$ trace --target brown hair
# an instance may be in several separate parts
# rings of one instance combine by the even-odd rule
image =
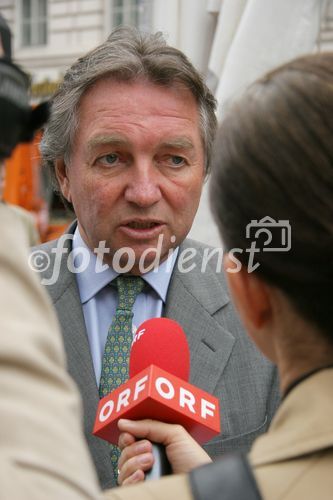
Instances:
[[[218,132],[213,155],[213,176],[211,186],[211,201],[213,210],[227,250],[238,248],[243,252],[234,255],[246,266],[248,262],[248,251],[250,240],[246,238],[246,227],[253,219],[258,221],[268,216],[276,220],[289,221],[291,228],[291,249],[287,252],[275,252],[259,251],[254,258],[260,265],[255,272],[268,282],[284,291],[302,316],[310,320],[333,338],[332,292],[333,280],[333,53],[324,53],[298,58],[269,73],[250,87],[238,102],[233,105]],[[280,231],[273,231],[270,248],[281,246]]]

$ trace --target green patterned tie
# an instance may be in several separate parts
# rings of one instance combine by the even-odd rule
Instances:
[[[129,355],[133,338],[132,331],[133,306],[137,297],[144,287],[144,280],[138,276],[126,276],[119,275],[115,280],[118,292],[118,306],[108,333],[103,356],[99,392],[100,398],[102,398],[128,380]],[[118,460],[121,452],[117,446],[111,445],[111,459],[115,478],[117,479],[118,472]]]

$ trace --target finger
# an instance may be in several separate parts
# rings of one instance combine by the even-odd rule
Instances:
[[[120,483],[118,478],[118,481],[119,485],[129,485],[137,483],[144,481],[145,477],[145,475],[143,471],[141,470],[136,470],[131,476],[127,478],[121,483]]]
[[[118,468],[121,469],[124,463],[130,459],[137,456],[142,455],[145,453],[152,453],[152,445],[149,441],[145,440],[139,440],[141,441],[136,441],[133,443],[127,446],[123,449],[118,462]]]
[[[144,453],[144,454],[133,457],[123,463],[120,468],[118,479],[119,484],[122,484],[138,471],[141,471],[144,478],[144,472],[152,468],[154,462],[154,458],[152,453]]]
[[[118,443],[118,447],[122,450],[126,447],[131,445],[132,444],[136,441],[135,437],[133,435],[126,432],[122,432],[119,436]]]
[[[120,419],[118,422],[118,427],[122,432],[126,432],[131,434],[138,438],[145,438],[156,443],[161,443],[166,446],[176,439],[179,439],[187,434],[183,427],[180,425],[172,424],[168,424],[150,419],[147,419],[139,421],[135,421],[124,419]]]

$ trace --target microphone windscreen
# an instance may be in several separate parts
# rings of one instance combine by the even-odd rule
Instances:
[[[189,379],[190,365],[190,354],[186,335],[181,326],[175,321],[168,318],[154,318],[146,321],[140,325],[135,335],[131,350],[129,364],[129,376],[132,378],[150,365],[154,365],[186,381]]]

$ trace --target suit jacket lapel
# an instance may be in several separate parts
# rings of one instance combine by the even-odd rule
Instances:
[[[217,279],[216,273],[208,265],[205,272],[201,272],[202,252],[196,243],[187,240],[181,245],[179,254],[190,246],[197,249],[196,255],[193,261],[196,265],[194,269],[187,273],[180,273],[176,262],[168,293],[164,314],[180,323],[187,335],[191,353],[191,371],[190,380],[192,384],[200,387],[208,392],[213,393],[217,383],[227,364],[231,354],[235,340],[233,335],[217,322],[214,318],[214,313],[226,305],[230,300],[226,291],[221,288],[221,279]]]
[[[51,297],[58,314],[58,318],[62,329],[68,361],[68,370],[80,386],[82,380],[82,393],[91,399],[92,395],[96,396],[96,406],[99,399],[90,350],[79,293],[74,273],[68,269],[68,259],[71,259],[72,241],[71,236],[65,235],[63,247],[66,249],[61,257],[59,277],[54,284],[47,285],[47,289]],[[51,267],[57,267],[56,258],[57,253],[52,253],[53,261]],[[74,231],[75,227],[71,226],[70,230]]]

